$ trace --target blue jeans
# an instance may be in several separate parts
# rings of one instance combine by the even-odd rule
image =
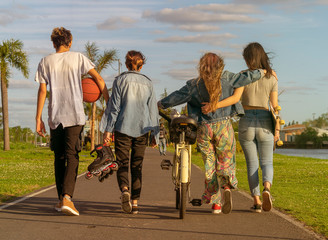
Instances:
[[[160,138],[159,141],[159,151],[161,155],[165,154],[166,152],[166,139],[164,138]]]
[[[240,119],[239,126],[239,140],[245,155],[247,165],[247,169],[249,186],[252,196],[260,196],[259,177],[258,173],[259,163],[262,170],[262,179],[263,183],[268,182],[272,185],[273,175],[273,155],[274,137],[271,131],[272,127],[271,112],[264,110],[245,110],[245,115]]]

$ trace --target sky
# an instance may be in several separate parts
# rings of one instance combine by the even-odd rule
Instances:
[[[281,116],[287,122],[301,122],[314,118],[328,112],[328,74],[327,70],[328,8],[328,0],[211,0],[142,0],[138,1],[90,0],[8,0],[0,2],[0,41],[11,39],[21,40],[28,55],[30,74],[27,80],[20,73],[13,69],[9,82],[9,117],[10,127],[19,126],[35,129],[35,119],[38,85],[33,79],[40,59],[54,52],[50,36],[53,28],[62,26],[72,31],[73,43],[71,51],[83,52],[86,42],[95,42],[101,51],[115,49],[122,63],[128,50],[140,50],[148,59],[141,72],[152,79],[158,101],[165,90],[170,93],[184,86],[186,81],[197,76],[197,65],[200,58],[205,52],[214,52],[224,57],[226,70],[236,73],[247,68],[242,56],[243,49],[249,42],[259,42],[270,56],[272,65],[278,76],[279,92],[279,103],[282,107]],[[118,60],[111,67],[101,73],[109,89],[112,85],[113,81],[118,72]],[[47,123],[47,104],[43,111],[43,120]],[[126,71],[124,64],[121,70]]]

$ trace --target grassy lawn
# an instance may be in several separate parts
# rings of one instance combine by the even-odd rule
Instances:
[[[328,203],[328,160],[300,157],[294,157],[274,154],[274,174],[273,185],[271,190],[273,198],[273,204],[274,208],[290,215],[309,226],[315,231],[328,237],[328,213],[327,209]],[[243,153],[237,153],[236,159],[237,163],[237,170],[238,188],[249,192],[247,176],[247,172],[245,159]],[[204,169],[203,161],[200,153],[193,152],[192,162]],[[252,204],[252,200],[250,200],[250,208]],[[171,147],[170,151],[174,152]]]
[[[47,147],[36,147],[32,144],[20,143],[15,144],[11,143],[11,151],[4,151],[0,150],[0,202],[4,202],[12,199],[16,197],[25,195],[41,188],[54,184],[55,180],[54,175],[54,156],[52,151]],[[81,152],[80,157],[79,174],[86,171],[88,164],[93,160],[89,156],[89,152]]]

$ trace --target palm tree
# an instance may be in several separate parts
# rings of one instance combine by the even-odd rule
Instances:
[[[29,74],[27,54],[23,50],[23,43],[19,40],[10,39],[2,42],[0,46],[0,60],[1,82],[1,89],[2,107],[3,129],[4,150],[10,150],[9,122],[8,105],[8,86],[10,75],[11,77],[10,67],[16,68],[22,73],[25,78],[28,78]]]
[[[116,50],[112,49],[113,50],[106,50],[102,53],[104,54],[99,55],[99,49],[96,44],[97,43],[92,42],[92,43],[88,42],[85,46],[85,53],[88,58],[96,65],[95,69],[99,74],[103,70],[109,67],[117,58],[117,54]],[[102,116],[97,114],[97,108],[96,103],[92,103],[91,113],[91,115],[89,111],[88,116],[91,116],[90,132],[91,134],[91,149],[93,149],[95,144],[95,122],[96,118],[100,118],[96,116]],[[105,98],[101,97],[100,101],[102,105],[102,109],[101,112],[103,112],[105,107],[104,99]]]

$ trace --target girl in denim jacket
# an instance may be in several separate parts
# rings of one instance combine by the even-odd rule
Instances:
[[[235,74],[224,70],[224,62],[222,58],[213,53],[207,53],[200,59],[199,66],[199,77],[188,81],[186,85],[158,102],[159,107],[166,108],[182,104],[187,102],[188,115],[197,120],[199,124],[197,135],[197,143],[202,155],[205,167],[205,189],[202,198],[203,203],[212,204],[213,213],[221,213],[221,189],[224,189],[224,195],[222,207],[222,212],[226,214],[230,213],[232,209],[231,189],[237,188],[237,180],[235,174],[235,142],[234,131],[231,124],[231,117],[238,115],[243,115],[243,109],[239,103],[224,108],[220,108],[207,114],[202,114],[202,103],[209,102],[209,108],[215,107],[215,103],[232,95],[235,89],[260,79],[264,72],[260,70],[247,71]]]
[[[243,56],[249,69],[253,69],[262,68],[266,70],[266,74],[260,80],[245,87],[240,88],[230,97],[218,102],[212,107],[208,104],[202,107],[204,113],[233,104],[241,98],[245,114],[239,121],[239,140],[245,155],[249,185],[254,204],[252,210],[259,213],[262,209],[265,211],[270,211],[272,207],[272,203],[270,190],[273,178],[273,143],[279,139],[279,131],[272,132],[272,125],[271,114],[268,108],[270,100],[272,108],[278,107],[278,83],[276,74],[272,69],[270,65],[270,61],[262,46],[258,42],[254,42],[247,45],[243,52]],[[261,166],[263,183],[264,188],[262,194],[263,203],[261,202],[260,195],[259,178],[258,173],[259,165]]]
[[[104,132],[103,139],[105,144],[109,142],[114,133],[116,159],[120,166],[117,172],[117,179],[119,187],[122,193],[121,198],[122,210],[127,213],[138,214],[138,201],[140,197],[142,186],[142,168],[145,151],[148,141],[148,135],[150,131],[158,145],[159,139],[159,131],[158,110],[152,82],[148,77],[140,73],[140,71],[145,63],[145,56],[140,52],[132,50],[126,54],[126,59],[125,64],[129,71],[123,73],[116,77],[112,89],[112,94],[101,122],[101,128]],[[129,171],[129,162],[131,173],[131,189],[130,187],[128,169]]]

